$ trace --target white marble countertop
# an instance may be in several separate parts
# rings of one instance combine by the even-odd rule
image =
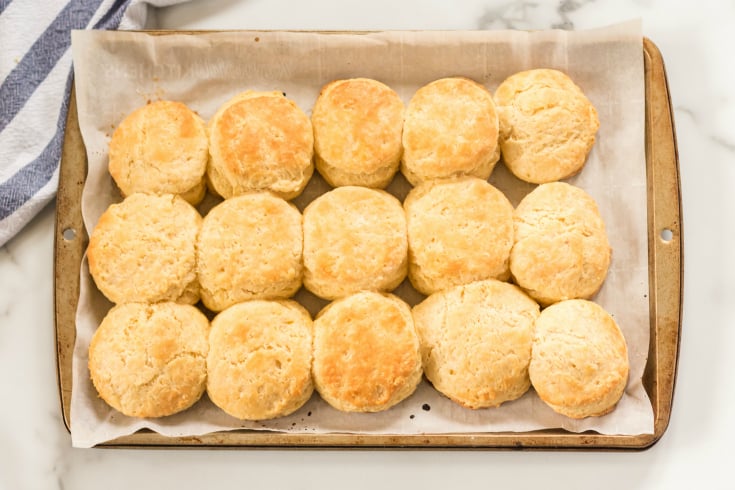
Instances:
[[[735,288],[735,229],[735,194],[728,188],[735,183],[735,115],[730,87],[735,86],[735,65],[730,58],[735,41],[735,5],[731,2],[572,0],[541,2],[497,0],[440,1],[396,0],[290,2],[286,0],[202,0],[160,10],[151,25],[165,28],[312,29],[586,29],[642,17],[644,34],[658,45],[665,59],[676,118],[682,184],[685,262],[684,311],[678,377],[670,426],[660,442],[644,452],[556,452],[264,450],[220,451],[196,450],[74,450],[62,421],[56,382],[53,304],[53,274],[54,206],[49,206],[21,233],[0,250],[0,371],[4,373],[0,414],[0,489],[185,488],[370,488],[399,485],[409,488],[454,488],[478,485],[505,488],[541,486],[545,488],[735,488],[729,445],[735,436],[735,418],[730,413],[735,397],[728,375],[735,370],[735,315],[731,305]]]

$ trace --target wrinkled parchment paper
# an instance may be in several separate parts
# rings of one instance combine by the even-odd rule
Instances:
[[[531,389],[524,397],[496,408],[472,411],[443,398],[425,380],[408,400],[385,412],[374,414],[345,414],[332,409],[315,394],[303,408],[289,416],[267,422],[243,422],[226,415],[205,397],[187,412],[156,420],[139,420],[120,415],[98,398],[87,370],[87,351],[90,338],[111,305],[93,285],[84,259],[77,319],[77,338],[74,353],[71,419],[73,446],[86,448],[147,427],[168,436],[199,435],[213,431],[241,428],[308,433],[342,432],[399,434],[522,431],[560,427],[576,432],[590,430],[605,434],[635,435],[653,432],[653,410],[640,381],[647,358],[649,335],[646,184],[644,141],[644,88],[641,27],[638,21],[597,30],[573,32],[556,31],[390,32],[351,34],[329,34],[282,32],[229,32],[191,35],[179,34],[156,36],[143,33],[78,31],[72,33],[78,116],[90,164],[82,204],[85,225],[90,232],[107,205],[121,200],[107,171],[107,145],[114,128],[129,112],[151,100],[166,99],[183,101],[207,120],[225,100],[245,89],[282,90],[309,115],[321,87],[332,80],[359,76],[378,79],[395,89],[406,103],[419,87],[438,78],[458,75],[475,79],[493,91],[506,76],[525,69],[544,67],[565,70],[582,88],[598,110],[602,128],[584,171],[567,181],[584,188],[597,200],[608,229],[614,257],[605,285],[595,299],[614,315],[628,341],[631,369],[628,387],[616,410],[604,417],[573,420],[553,413]],[[512,177],[504,166],[499,163],[489,181],[505,192],[514,205],[533,187]],[[329,187],[316,175],[303,195],[294,202],[301,208]],[[325,303],[302,290],[297,296],[315,314]],[[410,187],[399,174],[388,189],[402,199]],[[396,292],[413,305],[422,298],[405,283]]]

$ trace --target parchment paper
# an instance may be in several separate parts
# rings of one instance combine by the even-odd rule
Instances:
[[[522,398],[493,409],[471,410],[462,408],[440,395],[424,380],[412,397],[386,412],[374,414],[345,414],[332,409],[316,395],[301,409],[291,416],[265,422],[243,422],[226,415],[205,397],[187,412],[154,421],[123,417],[99,399],[88,377],[87,351],[90,338],[111,305],[92,284],[85,258],[81,270],[81,290],[77,316],[77,339],[74,352],[71,422],[73,446],[86,448],[145,427],[169,436],[198,435],[217,430],[241,428],[314,433],[337,432],[404,434],[521,431],[560,427],[574,432],[592,430],[605,434],[631,435],[653,433],[653,409],[640,381],[647,358],[649,336],[646,185],[644,142],[644,86],[641,28],[638,21],[597,30],[572,32],[557,31],[389,32],[349,34],[247,32],[154,36],[143,33],[79,31],[71,33],[79,120],[90,166],[81,202],[85,225],[90,232],[107,205],[121,200],[107,171],[107,146],[113,130],[129,112],[151,100],[166,99],[183,101],[208,120],[220,104],[244,89],[283,91],[309,114],[321,87],[332,80],[359,76],[378,79],[395,89],[406,103],[419,87],[441,77],[458,75],[473,78],[493,91],[506,76],[525,69],[547,67],[565,70],[582,88],[600,113],[601,129],[584,171],[567,181],[586,189],[599,203],[613,249],[613,260],[606,282],[595,299],[615,317],[628,341],[631,369],[628,387],[616,410],[603,417],[574,420],[555,414],[531,390]],[[533,187],[512,177],[505,167],[499,163],[489,181],[505,192],[514,205]],[[329,187],[316,174],[303,195],[294,202],[301,208]],[[302,291],[296,296],[315,314],[325,303]],[[400,174],[388,189],[402,199],[410,188]],[[422,298],[405,282],[396,292],[413,305]],[[203,213],[214,203],[211,198],[201,208]]]

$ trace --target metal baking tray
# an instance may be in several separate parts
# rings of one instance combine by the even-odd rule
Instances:
[[[519,449],[646,449],[662,437],[669,423],[674,393],[680,337],[682,296],[682,252],[680,184],[675,129],[664,63],[661,53],[651,40],[643,38],[646,112],[646,128],[645,138],[648,206],[648,238],[650,326],[649,354],[642,381],[652,404],[654,419],[654,433],[639,435],[602,435],[594,432],[572,433],[559,428],[522,433],[510,432],[400,435],[392,434],[305,434],[242,430],[218,432],[196,437],[167,437],[145,430],[101,444],[106,447],[241,447],[440,448]],[[75,317],[80,288],[80,266],[88,241],[81,214],[81,196],[87,173],[86,152],[79,128],[75,96],[72,90],[61,160],[56,210],[54,273],[55,297],[55,324],[58,382],[62,414],[67,430],[71,428],[72,360],[75,337]]]

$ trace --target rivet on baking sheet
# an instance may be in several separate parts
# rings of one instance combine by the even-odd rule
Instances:
[[[671,241],[673,237],[673,233],[671,229],[665,228],[661,231],[660,236],[662,241],[666,243],[670,242]]]
[[[65,241],[73,241],[76,237],[76,230],[72,228],[67,228],[62,231],[62,235]]]

